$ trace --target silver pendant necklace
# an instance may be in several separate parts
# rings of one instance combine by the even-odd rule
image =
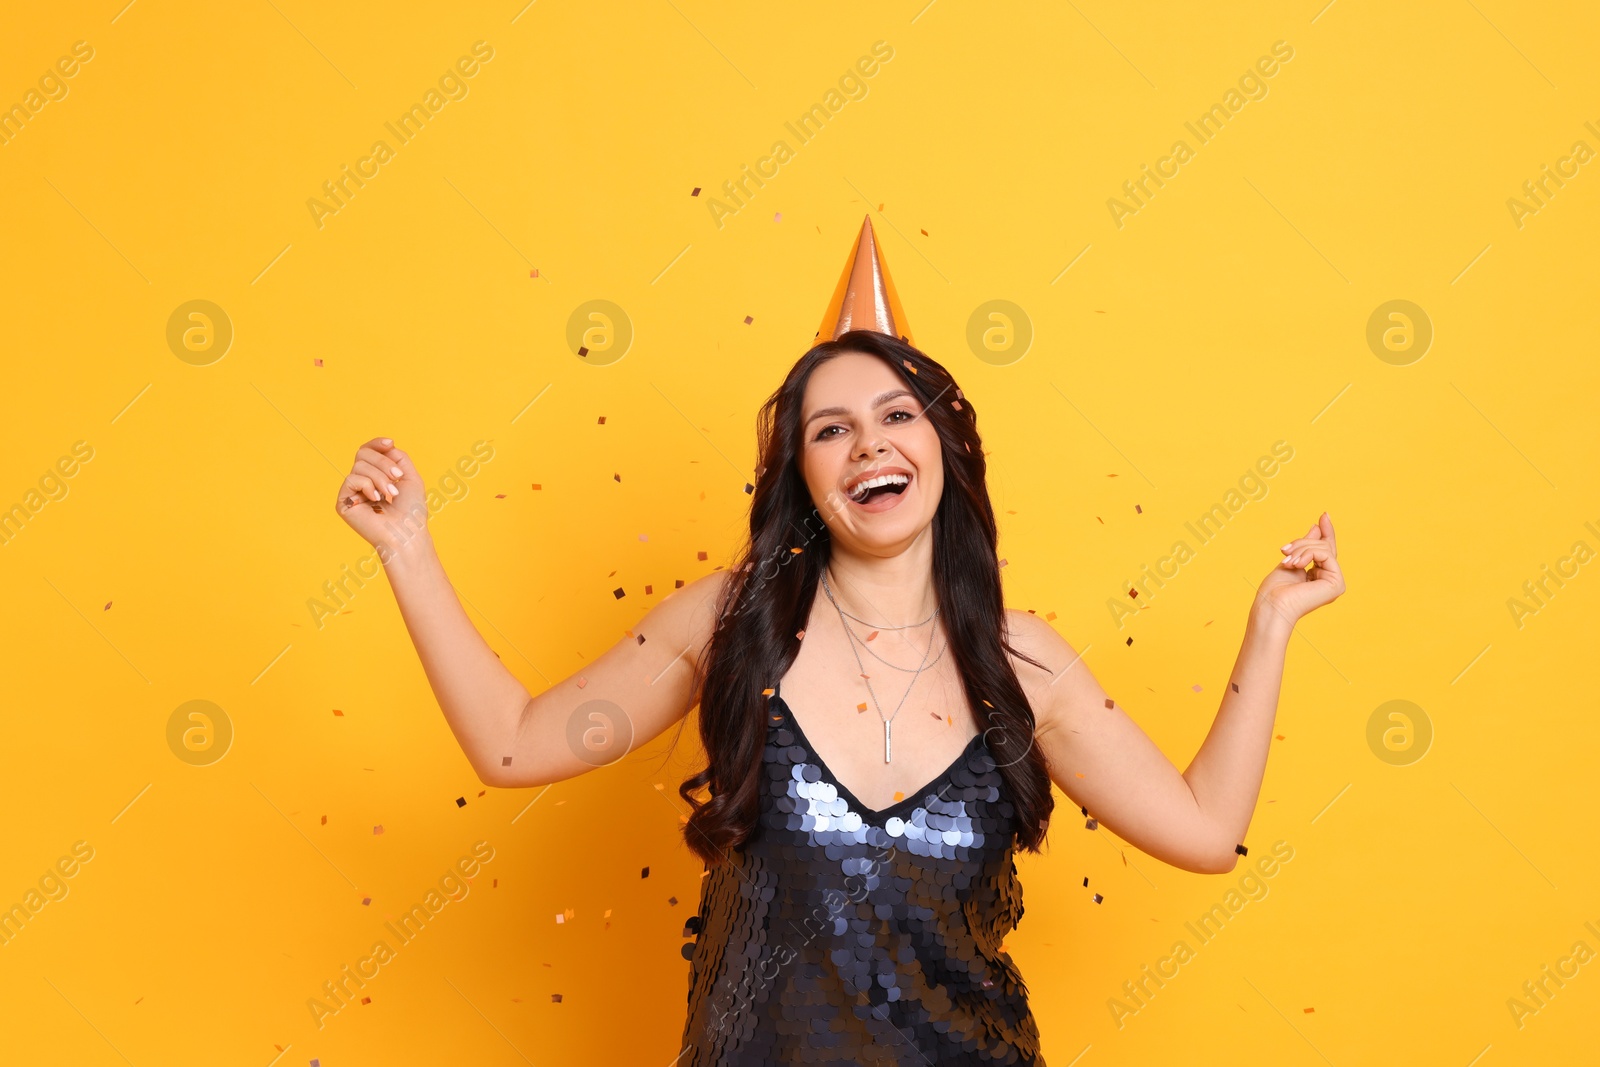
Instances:
[[[903,706],[917,678],[926,667],[928,662],[927,658],[932,646],[933,634],[931,630],[928,647],[925,651],[922,662],[916,670],[911,682],[892,716],[884,719],[881,707],[864,669],[864,665],[856,648],[856,639],[845,620],[845,614],[840,606],[833,596],[827,578],[826,569],[821,576],[825,593],[840,615],[841,624],[845,631],[848,642],[857,661],[861,676],[866,683],[869,692],[880,718],[883,722],[885,747],[884,752],[885,763],[889,763],[891,759],[892,745],[892,722]],[[940,609],[936,609],[928,621],[932,621],[938,617]],[[902,629],[908,627],[899,627],[887,629]]]

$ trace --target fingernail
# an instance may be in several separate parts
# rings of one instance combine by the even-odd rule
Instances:
[[[388,483],[387,487],[390,493],[396,495],[398,494],[398,490],[393,483]]]
[[[1286,544],[1280,547],[1280,551],[1286,552],[1291,548],[1292,542]]]
[[[391,474],[397,478],[403,476],[402,470],[398,467],[391,467]]]
[[[386,445],[393,444],[392,439],[384,438],[381,442]]]

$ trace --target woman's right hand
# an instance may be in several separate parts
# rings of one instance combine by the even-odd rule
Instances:
[[[398,550],[411,537],[425,529],[428,517],[423,483],[410,458],[388,438],[376,438],[359,447],[350,473],[341,484],[335,506],[338,514],[364,539],[381,550]]]

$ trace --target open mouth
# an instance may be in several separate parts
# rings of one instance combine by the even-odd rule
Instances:
[[[883,506],[887,498],[896,497],[904,493],[911,481],[910,476],[903,474],[887,474],[865,479],[856,486],[850,496],[852,502],[862,506],[870,507],[874,505]]]

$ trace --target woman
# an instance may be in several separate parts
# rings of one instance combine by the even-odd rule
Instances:
[[[363,445],[341,490],[340,514],[379,549],[406,623],[450,727],[484,783],[507,788],[558,782],[614,760],[679,723],[698,702],[707,766],[678,790],[691,807],[685,843],[708,864],[699,911],[691,920],[689,1002],[680,1065],[791,1062],[1044,1064],[1022,977],[1000,945],[1024,911],[1012,850],[1039,850],[1053,805],[1051,782],[1115,833],[1155,858],[1193,872],[1233,870],[1263,777],[1288,639],[1295,620],[1343,592],[1331,521],[1325,512],[1260,585],[1219,715],[1195,758],[1182,774],[1102,689],[1070,645],[1034,614],[1004,608],[977,413],[941,365],[901,339],[863,328],[814,345],[761,410],[760,468],[751,506],[750,541],[737,565],[694,581],[650,610],[630,635],[574,675],[532,698],[477,634],[456,600],[426,531],[422,484],[409,457],[386,438]]]

